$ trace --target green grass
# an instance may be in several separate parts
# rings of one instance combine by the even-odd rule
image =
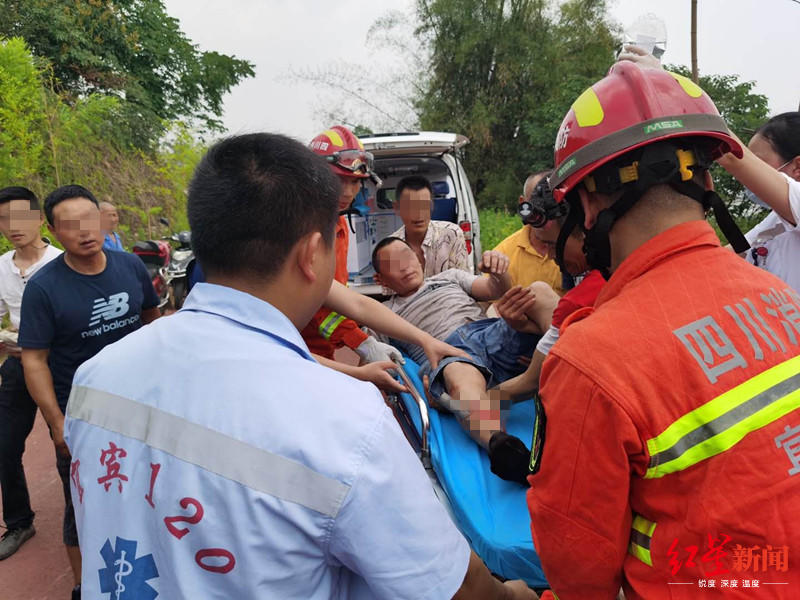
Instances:
[[[522,226],[519,216],[504,210],[492,209],[480,209],[479,214],[481,234],[481,246],[484,251],[493,249],[498,243],[517,230]]]

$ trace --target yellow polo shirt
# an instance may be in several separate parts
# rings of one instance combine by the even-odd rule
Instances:
[[[531,245],[529,235],[530,225],[526,225],[500,242],[494,249],[508,256],[510,260],[509,273],[512,279],[513,285],[527,286],[536,281],[543,281],[548,284],[561,296],[564,292],[562,285],[562,274],[554,260],[542,255]]]

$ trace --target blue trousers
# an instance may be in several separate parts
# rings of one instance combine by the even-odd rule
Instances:
[[[541,336],[518,332],[510,327],[503,319],[496,318],[477,321],[461,326],[449,335],[445,341],[470,355],[469,359],[461,357],[447,357],[439,362],[438,368],[431,372],[427,360],[421,367],[420,372],[430,374],[430,391],[436,399],[445,391],[443,372],[444,367],[452,362],[465,362],[471,364],[484,374],[487,381],[487,389],[524,372],[527,368],[518,361],[520,356],[531,357]]]

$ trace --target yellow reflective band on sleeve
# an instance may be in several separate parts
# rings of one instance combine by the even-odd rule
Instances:
[[[629,547],[629,553],[640,560],[647,565],[652,567],[653,565],[650,551],[639,546],[633,542],[630,542]]]
[[[652,536],[656,527],[656,523],[650,521],[639,515],[635,515],[632,524],[631,537],[628,550],[630,554],[637,558],[649,566],[653,567],[650,549]]]
[[[731,448],[748,434],[770,424],[800,407],[800,355],[765,371],[681,417],[656,437],[646,441],[651,460],[644,478],[659,478],[670,473],[681,471]]]
[[[636,515],[633,520],[632,524],[632,528],[642,534],[646,536],[651,538],[656,527],[656,523],[649,521],[640,515]]]
[[[703,90],[695,83],[692,80],[673,72],[669,72],[670,75],[675,78],[685,92],[692,98],[697,98],[703,95]]]
[[[596,94],[592,88],[588,88],[574,101],[572,108],[579,126],[582,127],[594,126],[600,124],[604,118],[604,112],[601,104]]]
[[[329,340],[336,329],[342,322],[346,320],[346,317],[332,311],[322,322],[319,327],[318,330],[320,334],[324,339]]]

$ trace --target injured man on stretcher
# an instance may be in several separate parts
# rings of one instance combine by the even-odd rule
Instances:
[[[483,254],[480,270],[489,276],[476,276],[457,269],[450,269],[424,280],[422,267],[413,250],[400,238],[389,237],[376,244],[372,257],[377,281],[397,294],[383,303],[397,314],[432,336],[466,352],[470,357],[445,357],[435,369],[431,369],[423,353],[417,347],[391,340],[421,365],[420,373],[429,377],[429,396],[440,407],[453,412],[471,437],[490,452],[493,471],[503,477],[495,468],[492,449],[501,439],[506,446],[512,436],[504,434],[493,436],[504,429],[499,395],[489,394],[488,389],[523,372],[542,334],[549,329],[551,317],[559,297],[547,283],[537,282],[526,288],[511,287],[507,257],[499,252],[488,251]],[[499,300],[499,314],[515,314],[514,318],[488,318],[479,301]],[[522,455],[528,447],[513,437],[513,445]],[[520,459],[529,460],[529,454]]]

